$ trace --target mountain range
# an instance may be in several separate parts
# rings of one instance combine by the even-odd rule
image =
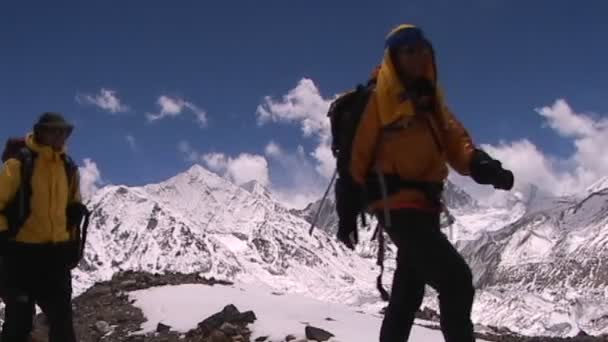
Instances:
[[[163,182],[139,187],[107,186],[95,193],[88,203],[93,212],[85,257],[75,273],[75,290],[79,294],[97,282],[108,280],[118,271],[131,270],[158,273],[170,271],[189,273],[198,272],[205,276],[270,286],[278,293],[295,293],[329,302],[356,305],[367,311],[379,311],[384,306],[375,289],[377,243],[371,240],[375,221],[370,218],[367,226],[361,228],[361,242],[354,253],[340,244],[333,238],[337,228],[334,199],[331,195],[323,204],[318,201],[301,210],[290,209],[276,200],[268,189],[255,181],[238,185],[196,164],[185,172]],[[454,224],[445,223],[445,231],[472,267],[477,293],[473,314],[475,324],[502,327],[526,335],[574,336],[582,332],[600,335],[608,331],[608,180],[600,180],[582,194],[557,199],[532,190],[524,201],[516,195],[503,207],[491,207],[477,202],[462,189],[448,181],[444,199],[454,220]],[[394,263],[395,246],[388,245],[388,271],[384,281],[388,286]],[[430,289],[423,305],[437,310],[434,292]],[[319,209],[317,228],[311,236],[307,233]]]

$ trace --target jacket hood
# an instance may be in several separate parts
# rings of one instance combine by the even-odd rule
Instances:
[[[390,48],[396,44],[406,42],[410,38],[412,42],[416,39],[425,39],[420,29],[413,25],[407,24],[396,26],[387,36],[387,45],[381,65],[378,74],[376,89],[376,93],[378,100],[378,110],[381,122],[384,127],[398,120],[411,117],[415,114],[413,104],[409,101],[403,100],[403,95],[407,90],[400,78],[391,56]],[[439,103],[442,104],[443,98],[440,88],[437,82],[437,75],[434,55],[425,72],[425,78],[432,82],[437,89]],[[401,38],[396,36],[401,34]]]
[[[67,148],[64,146],[61,151],[58,152],[53,150],[50,146],[44,146],[39,144],[35,141],[33,132],[26,135],[26,146],[37,154],[46,158],[50,158],[61,157],[66,154]]]

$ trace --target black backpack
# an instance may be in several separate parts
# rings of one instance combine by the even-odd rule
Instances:
[[[339,234],[344,236],[351,235],[356,244],[358,239],[357,228],[357,219],[360,214],[364,221],[363,209],[366,203],[365,189],[354,181],[350,173],[350,166],[353,141],[363,114],[375,86],[375,80],[371,79],[366,85],[359,85],[353,90],[337,98],[331,105],[328,114],[330,120],[332,139],[332,151],[337,162],[337,177],[335,187],[336,209],[339,220]]]
[[[7,241],[14,239],[30,215],[30,201],[32,194],[32,188],[31,184],[34,168],[34,164],[37,154],[26,146],[24,139],[18,138],[12,138],[7,140],[5,149],[2,155],[2,162],[4,163],[10,159],[16,159],[20,161],[21,183],[14,197],[7,205],[2,213],[6,217],[8,224],[8,230],[0,234],[0,240]],[[70,226],[75,225],[78,229],[74,242],[74,253],[71,263],[80,261],[83,255],[89,221],[90,213],[83,204],[72,204],[66,211],[67,218]],[[78,167],[71,157],[64,155],[63,162],[69,186],[77,178]]]

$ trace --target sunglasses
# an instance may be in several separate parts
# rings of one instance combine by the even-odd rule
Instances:
[[[40,132],[44,134],[46,134],[57,137],[58,136],[63,136],[67,138],[68,137],[72,134],[73,128],[68,126],[69,127],[59,127],[45,126],[41,126],[40,128]]]
[[[396,49],[396,53],[400,55],[409,55],[407,56],[418,54],[418,53],[423,54],[429,54],[432,52],[431,51],[427,44],[421,43],[414,45],[408,45],[402,46]]]

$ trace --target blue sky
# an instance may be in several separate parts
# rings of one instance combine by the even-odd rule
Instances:
[[[583,163],[581,145],[596,143],[603,134],[608,78],[607,53],[608,1],[571,1],[433,0],[356,2],[339,0],[325,1],[181,1],[177,2],[155,1],[3,1],[0,5],[0,137],[24,134],[42,110],[61,111],[78,125],[71,143],[71,152],[78,161],[89,157],[99,169],[103,182],[136,185],[160,181],[186,169],[195,160],[240,182],[251,176],[287,193],[303,187],[317,192],[327,175],[321,154],[311,155],[323,144],[325,127],[314,127],[304,136],[303,127],[311,122],[323,126],[323,113],[306,113],[310,110],[322,111],[327,99],[365,79],[382,55],[383,37],[395,25],[408,22],[422,26],[437,49],[440,78],[451,106],[479,143],[489,144],[494,153],[516,163],[513,154],[531,153],[559,181],[572,176],[580,185],[605,172],[590,156]],[[588,119],[595,135],[567,132],[563,125]],[[293,106],[280,106],[284,95],[295,89]],[[543,116],[534,110],[545,106],[552,114]],[[543,174],[526,175],[528,183]],[[267,116],[261,115],[258,106],[265,105]],[[553,105],[562,98],[567,108]]]

